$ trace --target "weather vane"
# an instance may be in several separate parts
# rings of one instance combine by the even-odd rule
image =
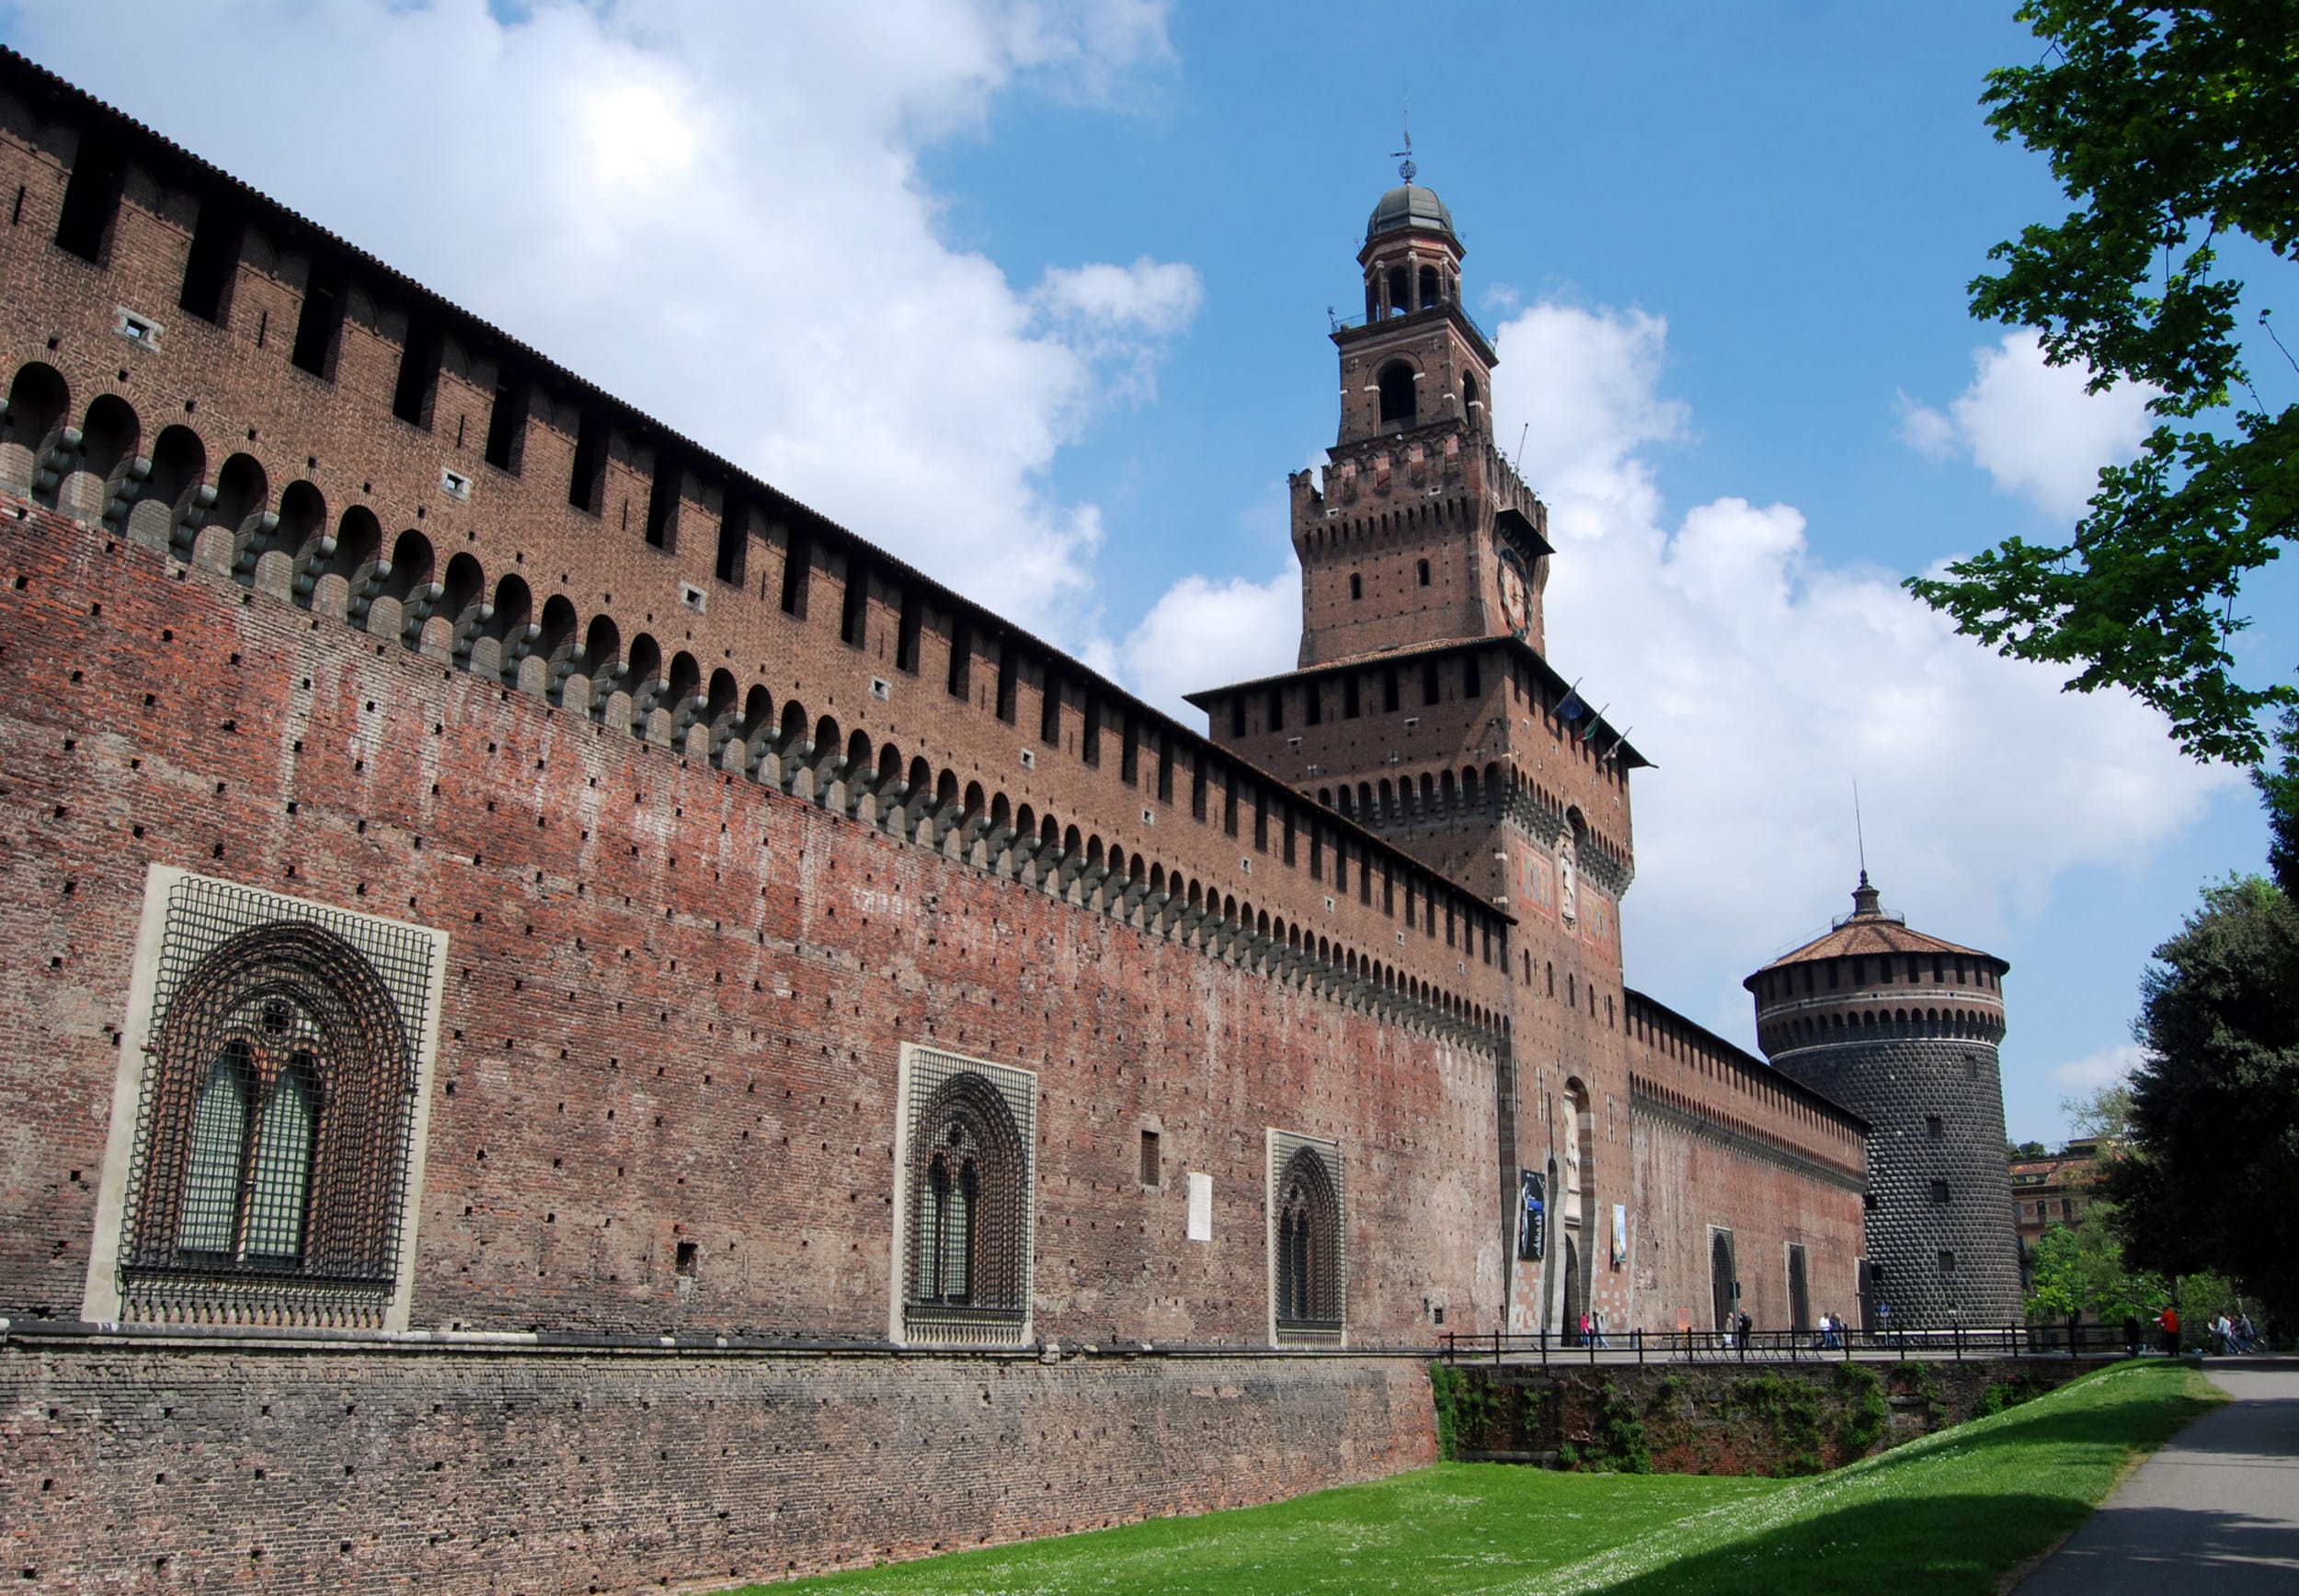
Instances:
[[[1410,186],[1416,175],[1417,168],[1412,157],[1412,142],[1408,119],[1403,133],[1404,149],[1392,153],[1392,157],[1401,159],[1399,170],[1401,177]]]

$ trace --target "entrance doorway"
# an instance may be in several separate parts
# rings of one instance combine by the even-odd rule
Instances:
[[[1715,1328],[1721,1330],[1732,1328],[1735,1304],[1734,1287],[1736,1280],[1731,1232],[1716,1230],[1711,1233],[1711,1274],[1712,1305]]]
[[[1813,1328],[1809,1299],[1805,1249],[1801,1244],[1790,1244],[1788,1250],[1788,1281],[1792,1329],[1801,1334],[1809,1332]]]

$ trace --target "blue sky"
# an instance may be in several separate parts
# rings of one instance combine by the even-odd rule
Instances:
[[[2090,471],[2138,436],[2135,396],[2090,399],[1964,309],[1990,244],[2063,207],[2041,160],[1991,140],[1975,102],[1985,70],[2038,53],[2002,3],[1389,6],[885,0],[872,6],[367,4],[86,2],[0,6],[0,33],[29,53],[976,596],[1025,618],[1154,699],[1289,664],[1297,625],[1282,484],[1332,439],[1336,412],[1324,307],[1352,308],[1364,217],[1388,183],[1408,97],[1419,169],[1456,213],[1472,304],[1501,338],[1495,426],[1556,512],[1550,651],[1659,763],[1636,780],[1640,879],[1622,909],[1630,983],[1747,1044],[1752,1026],[1737,978],[1850,906],[1852,779],[1861,781],[1872,872],[1914,924],[2009,958],[2006,1102],[2014,1136],[2060,1134],[2059,1097],[2119,1062],[2142,964],[2212,877],[2260,864],[2265,835],[2248,785],[2178,759],[2155,717],[2125,700],[2062,698],[2046,674],[1989,659],[1897,594],[1898,577],[2012,533],[2046,538],[2069,524]],[[2299,652],[2299,580],[2282,571],[2252,597],[2248,668],[2287,677]],[[2254,362],[2271,402],[2295,384],[2273,354]],[[187,94],[185,84],[230,82],[278,93]]]

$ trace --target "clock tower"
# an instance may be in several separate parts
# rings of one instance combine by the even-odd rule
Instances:
[[[1358,257],[1365,309],[1331,331],[1340,370],[1340,426],[1323,468],[1291,476],[1291,535],[1302,569],[1302,635],[1293,671],[1189,694],[1208,713],[1210,735],[1334,813],[1308,846],[1346,851],[1357,828],[1375,832],[1511,917],[1499,949],[1462,946],[1427,902],[1395,904],[1398,941],[1437,940],[1460,960],[1505,963],[1516,999],[1493,1089],[1512,1330],[1574,1326],[1582,1310],[1618,1317],[1630,1301],[1625,1252],[1629,1097],[1618,907],[1633,873],[1628,776],[1643,759],[1546,658],[1542,605],[1550,558],[1546,509],[1495,445],[1489,405],[1497,350],[1462,302],[1463,243],[1445,202],[1415,181],[1411,161],[1372,211]],[[1538,1202],[1545,1222],[1528,1231],[1516,1221]]]

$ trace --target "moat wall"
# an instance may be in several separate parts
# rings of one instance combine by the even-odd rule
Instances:
[[[1571,1366],[1563,1364],[1440,1365],[1435,1376],[1452,1454],[1459,1459],[1670,1473],[1783,1476],[1821,1472],[2056,1388],[2099,1365],[2065,1360],[1995,1359],[1893,1364],[1816,1360],[1810,1362]]]
[[[1425,1465],[1436,1451],[1425,1372],[1411,1358],[777,1354],[629,1351],[95,1345],[63,1339],[0,1351],[0,1510],[10,1574],[35,1590],[571,1591],[729,1584],[1278,1499]]]

